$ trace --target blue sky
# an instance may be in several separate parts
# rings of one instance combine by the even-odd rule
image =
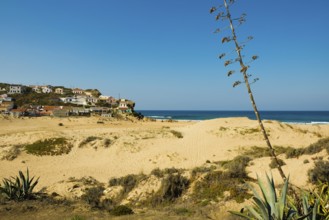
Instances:
[[[217,27],[226,27],[226,23],[215,22],[214,16],[209,14],[210,6],[222,4],[219,0],[47,0],[0,0],[0,81],[10,83],[63,85],[67,87],[98,88],[103,94],[124,97],[137,101],[137,109],[168,110],[250,110],[251,106],[244,84],[234,89],[232,83],[242,77],[238,73],[231,78],[225,76],[228,70],[218,58],[218,54],[231,51],[233,46],[220,44],[220,38],[228,33],[212,34]],[[329,72],[326,66],[329,62],[329,12],[329,1],[321,0],[314,2],[303,0],[275,1],[253,0],[239,0],[232,8],[232,14],[247,13],[247,22],[238,29],[238,36],[241,40],[250,35],[254,36],[254,40],[247,44],[244,53],[246,57],[256,54],[261,58],[251,65],[250,72],[261,79],[252,86],[259,109],[266,110],[329,110]]]

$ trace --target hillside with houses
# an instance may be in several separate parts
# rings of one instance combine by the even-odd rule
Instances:
[[[130,100],[122,98],[117,99],[111,96],[102,95],[98,89],[67,88],[63,86],[56,86],[46,85],[42,86],[34,85],[28,85],[0,83],[0,114],[5,115],[10,115],[14,117],[29,116],[53,116],[57,117],[76,116],[82,116],[99,115],[105,117],[111,117],[115,114],[135,114],[134,109],[135,103]]]

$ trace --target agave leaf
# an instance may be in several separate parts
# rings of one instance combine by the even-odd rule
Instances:
[[[253,219],[249,216],[243,213],[238,212],[234,211],[227,211],[230,213],[234,215],[235,215],[248,219],[252,220]]]
[[[35,187],[38,183],[40,177],[31,185],[30,190],[31,193]]]
[[[287,192],[288,188],[289,176],[288,177],[285,181],[284,185],[282,189],[281,194],[280,202],[284,205],[286,204],[286,200]]]
[[[316,200],[312,211],[313,211],[312,218],[312,220],[316,220],[317,208],[318,208],[319,200]]]
[[[255,203],[258,208],[260,213],[264,220],[266,219],[270,219],[270,215],[269,211],[268,206],[263,203],[262,200],[261,200],[258,198],[254,196],[253,199]]]
[[[309,211],[309,205],[307,197],[304,195],[302,199],[303,213],[304,214],[308,213]]]
[[[252,214],[255,219],[260,220],[264,220],[254,208],[249,206],[246,206],[246,207],[250,213],[251,214]]]
[[[254,197],[258,198],[261,202],[262,200],[260,199],[262,199],[254,187],[253,187],[249,184],[247,184],[248,188],[252,190],[253,191]],[[257,180],[259,178],[257,174]]]
[[[264,184],[260,178],[258,178],[258,183],[264,198],[266,203],[270,206],[271,210],[271,214],[270,212],[271,216],[275,210],[275,195],[274,197],[275,192],[275,188],[272,188],[267,174],[266,173],[267,181],[267,187],[270,189],[267,189],[265,184]],[[274,189],[274,193],[273,191]]]

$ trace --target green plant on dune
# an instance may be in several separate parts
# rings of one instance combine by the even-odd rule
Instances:
[[[246,14],[244,13],[239,17],[232,17],[230,10],[230,8],[237,0],[223,0],[223,4],[219,6],[213,7],[210,9],[210,13],[214,13],[218,11],[217,15],[215,16],[216,20],[221,21],[228,21],[229,25],[228,27],[231,32],[230,36],[224,36],[221,41],[223,44],[232,42],[235,48],[236,56],[232,57],[224,62],[225,67],[230,65],[236,63],[240,66],[240,73],[242,74],[243,82],[239,81],[234,82],[233,87],[235,87],[243,83],[246,85],[247,90],[257,120],[261,131],[272,156],[276,162],[281,177],[285,180],[286,176],[283,171],[277,157],[274,149],[268,137],[269,136],[264,126],[253,95],[250,85],[258,80],[258,78],[254,78],[252,82],[250,82],[252,76],[248,71],[250,67],[248,64],[259,58],[256,55],[252,56],[250,61],[245,61],[245,58],[242,52],[245,46],[244,43],[239,43],[236,32],[236,28],[242,24],[246,21]],[[220,60],[231,55],[223,53],[219,55]],[[229,70],[227,74],[229,76],[233,75],[236,72],[233,70]],[[254,38],[250,36],[246,38],[246,43]],[[221,29],[217,28],[215,33],[220,33]]]
[[[36,156],[53,155],[51,156],[56,155],[68,154],[71,150],[73,146],[70,142],[69,144],[68,139],[60,137],[62,138],[51,138],[43,140],[39,140],[31,144],[25,146],[26,152],[29,154],[38,155]]]
[[[35,187],[38,183],[39,178],[38,177],[35,181],[35,177],[30,178],[29,174],[29,170],[27,168],[26,175],[24,175],[22,171],[19,171],[19,175],[15,177],[5,178],[2,180],[2,184],[0,186],[0,193],[10,200],[17,200],[15,201],[21,200],[25,200],[29,199],[33,197],[33,191]]]
[[[245,209],[242,209],[241,212],[229,211],[233,214],[242,217],[246,219],[269,220],[285,220],[294,219],[298,212],[288,205],[287,201],[288,179],[285,180],[281,193],[280,197],[278,197],[274,184],[273,178],[266,175],[266,184],[258,177],[258,185],[260,189],[261,193],[260,195],[257,190],[251,186],[250,187],[253,192],[253,206],[246,206]]]

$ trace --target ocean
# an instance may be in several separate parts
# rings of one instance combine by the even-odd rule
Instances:
[[[236,117],[246,117],[250,119],[256,119],[253,111],[183,111],[161,110],[135,110],[138,112],[142,113],[144,116],[149,117],[156,119],[189,120],[193,120],[197,121],[204,120],[219,118]],[[288,123],[309,124],[329,124],[329,111],[260,111],[261,118],[264,120],[276,120],[282,122]]]

